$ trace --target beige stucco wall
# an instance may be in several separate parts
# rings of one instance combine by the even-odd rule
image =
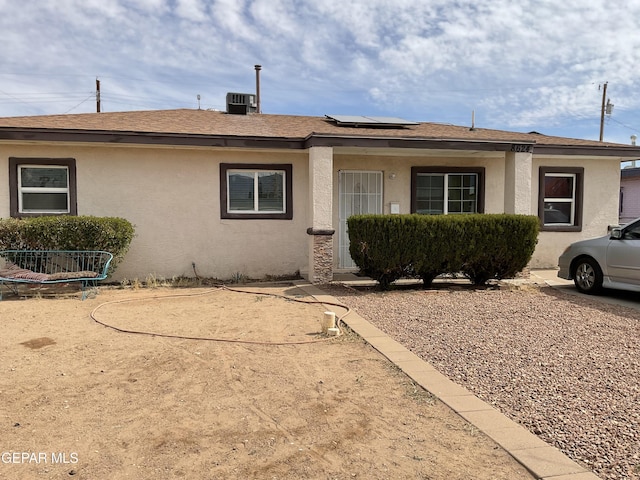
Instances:
[[[505,155],[505,171],[504,194],[504,213],[513,214],[529,214],[532,194],[532,153],[523,153],[507,152]]]
[[[334,267],[338,268],[339,237],[338,233],[339,223],[339,198],[338,177],[341,170],[383,171],[383,213],[389,214],[390,202],[399,202],[401,214],[411,213],[411,168],[415,166],[452,166],[485,167],[485,213],[503,213],[504,199],[505,163],[503,153],[490,155],[482,154],[475,157],[436,155],[438,156],[381,156],[338,153],[334,155],[333,224],[336,231],[334,238]],[[390,177],[393,172],[395,178]]]
[[[325,227],[327,215],[336,233],[333,238],[335,268],[339,265],[338,250],[339,207],[338,176],[340,170],[375,170],[383,172],[383,211],[388,214],[390,201],[399,203],[401,213],[410,213],[411,166],[465,166],[485,168],[485,213],[502,213],[512,208],[518,213],[538,214],[538,171],[540,166],[585,167],[583,226],[582,232],[541,232],[531,268],[555,268],[559,254],[570,242],[605,234],[607,226],[618,222],[619,162],[614,159],[574,157],[539,157],[522,154],[476,152],[467,154],[410,151],[379,154],[339,148],[317,150],[319,166],[332,155],[331,176],[316,183],[317,191],[326,193],[313,201],[310,195],[309,152],[271,152],[229,149],[138,147],[112,145],[65,145],[43,146],[0,142],[0,217],[9,217],[8,157],[75,157],[78,177],[78,211],[80,215],[117,216],[126,218],[136,225],[137,235],[125,260],[118,269],[113,280],[181,275],[192,276],[194,261],[199,275],[224,279],[240,274],[258,278],[268,275],[286,275],[298,271],[308,274],[312,239],[306,233],[307,227]],[[219,166],[220,162],[235,163],[291,163],[293,167],[293,220],[224,220],[220,218],[219,191]],[[531,193],[525,194],[510,186],[512,182],[531,185]],[[530,169],[531,176],[528,180],[524,171]]]
[[[618,223],[620,164],[616,159],[573,157],[554,158],[550,157],[534,157],[533,164],[532,189],[533,193],[531,209],[532,214],[536,215],[538,209],[539,173],[539,167],[544,166],[573,167],[584,167],[583,214],[582,232],[540,232],[538,244],[531,264],[531,268],[556,268],[559,256],[570,243],[580,240],[605,235],[607,231],[607,227]]]
[[[76,159],[78,215],[115,216],[123,217],[135,224],[137,234],[123,263],[118,267],[114,280],[138,278],[142,280],[149,275],[168,278],[180,275],[193,276],[193,261],[200,276],[227,279],[238,273],[258,279],[266,275],[287,275],[307,267],[307,211],[306,207],[308,172],[306,153],[217,150],[190,148],[147,148],[107,145],[12,146],[0,144],[0,217],[9,217],[8,172],[8,157],[70,157]],[[237,163],[291,163],[293,167],[293,220],[229,220],[220,218],[219,179],[220,162]]]
[[[531,263],[531,268],[556,268],[558,257],[567,245],[575,241],[606,234],[608,225],[615,225],[618,221],[619,161],[613,158],[557,157],[537,157],[527,153],[500,153],[469,156],[377,156],[340,153],[334,156],[334,225],[337,231],[339,225],[338,172],[342,170],[383,170],[383,212],[389,213],[389,202],[400,202],[400,213],[410,213],[410,202],[411,166],[469,166],[485,168],[485,213],[499,213],[538,214],[539,166],[584,167],[583,228],[581,232],[541,232]],[[334,251],[338,253],[338,237],[337,232],[334,241]],[[337,254],[333,264],[337,269],[339,260]],[[390,178],[390,173],[395,173],[395,179]]]

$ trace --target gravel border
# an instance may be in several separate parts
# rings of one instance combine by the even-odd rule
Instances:
[[[325,288],[334,296],[447,376],[576,461],[606,479],[640,479],[640,311],[571,295],[555,288],[530,286],[510,289],[439,286],[432,290],[400,289],[388,292],[361,290],[335,285]]]

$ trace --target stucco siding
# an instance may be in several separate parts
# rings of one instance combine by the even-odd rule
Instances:
[[[515,214],[530,214],[530,204],[532,193],[531,186],[532,166],[532,153],[511,152],[507,152],[505,156],[505,170],[504,193],[504,213]]]
[[[464,166],[485,168],[485,213],[502,213],[505,201],[504,196],[505,166],[503,153],[492,157],[468,158],[469,157],[435,156],[408,156],[410,157],[336,154],[334,160],[333,224],[337,233],[339,226],[339,190],[338,186],[339,172],[343,170],[383,171],[383,213],[390,214],[390,202],[399,203],[401,214],[411,213],[411,168],[419,166],[457,167]],[[334,252],[338,252],[338,233],[334,237]],[[339,261],[336,254],[334,261],[334,267],[338,269]]]
[[[334,226],[338,229],[338,170],[383,170],[383,213],[389,213],[389,202],[399,202],[401,213],[410,213],[411,183],[411,166],[468,166],[485,168],[485,213],[504,213],[506,205],[511,204],[522,214],[538,215],[539,168],[543,166],[584,167],[583,224],[582,232],[541,232],[531,263],[531,268],[553,268],[557,266],[557,259],[567,245],[572,242],[605,234],[609,225],[618,224],[619,163],[613,159],[574,157],[555,158],[534,156],[526,170],[531,176],[527,181],[521,180],[519,184],[530,185],[531,191],[525,194],[505,187],[514,181],[517,175],[523,176],[523,171],[516,171],[514,162],[511,169],[504,155],[491,157],[470,158],[449,156],[443,157],[427,157],[365,156],[340,154],[334,157]],[[333,244],[337,252],[337,235]],[[524,205],[525,198],[531,205]],[[392,172],[396,176],[390,179]]]
[[[114,280],[139,278],[143,279],[150,275],[158,277],[194,276],[193,262],[200,276],[227,279],[238,273],[256,279],[268,275],[287,275],[307,267],[307,158],[304,153],[218,150],[191,148],[152,148],[74,145],[42,148],[25,146],[2,148],[0,168],[0,216],[9,217],[7,169],[6,160],[8,156],[27,157],[70,157],[76,159],[78,215],[115,216],[126,218],[136,226],[136,236],[124,261],[118,268]],[[220,165],[224,163],[291,163],[293,167],[293,220],[232,220],[220,218]]]
[[[607,227],[618,223],[620,172],[619,162],[612,159],[591,159],[566,157],[561,159],[553,158],[534,158],[532,181],[532,213],[537,215],[539,183],[538,173],[541,166],[564,167],[584,167],[583,215],[582,230],[578,232],[556,232],[544,231],[540,232],[538,244],[531,264],[531,268],[557,268],[558,257],[570,243],[580,240],[605,235],[607,231]]]
[[[484,207],[485,213],[502,213],[510,210],[538,215],[539,167],[584,167],[583,223],[581,232],[541,232],[531,268],[556,267],[558,257],[570,242],[606,234],[607,226],[618,224],[620,175],[619,164],[616,158],[556,157],[527,157],[525,166],[520,160],[524,155],[496,152],[451,153],[431,151],[428,156],[417,150],[373,152],[346,148],[319,148],[312,159],[324,175],[316,180],[315,190],[323,195],[312,195],[310,188],[309,151],[264,151],[249,149],[190,147],[132,146],[105,144],[50,144],[45,146],[0,142],[0,218],[10,215],[8,157],[76,158],[78,215],[122,216],[135,224],[137,234],[123,263],[119,267],[113,280],[155,277],[194,276],[193,262],[200,276],[228,279],[237,274],[258,278],[268,275],[285,275],[308,270],[314,249],[306,229],[310,227],[333,227],[333,266],[338,268],[339,234],[339,171],[344,170],[383,171],[383,213],[390,213],[390,202],[399,203],[400,213],[411,213],[411,167],[483,167],[485,171]],[[220,163],[291,164],[293,179],[293,220],[252,220],[220,219]],[[518,185],[530,185],[530,192],[518,192]],[[525,178],[525,170],[530,171],[530,179]]]

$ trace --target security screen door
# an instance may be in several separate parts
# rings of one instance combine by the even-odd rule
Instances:
[[[347,220],[349,216],[357,214],[382,214],[383,198],[383,173],[379,171],[354,171],[340,170],[339,175],[339,268],[352,268],[356,267],[349,253],[349,240],[347,226]]]

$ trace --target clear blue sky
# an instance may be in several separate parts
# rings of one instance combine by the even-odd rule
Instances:
[[[314,115],[334,114],[396,116],[411,120],[470,125],[473,110],[476,126],[598,140],[603,84],[608,81],[607,96],[615,106],[604,127],[604,140],[629,144],[631,134],[640,135],[640,0],[615,1],[591,0],[0,0],[2,43],[0,51],[0,116],[95,112],[95,79],[101,79],[102,111],[198,108],[197,94],[202,108],[224,109],[226,92],[255,92],[255,64],[261,64],[261,95],[263,113]]]

